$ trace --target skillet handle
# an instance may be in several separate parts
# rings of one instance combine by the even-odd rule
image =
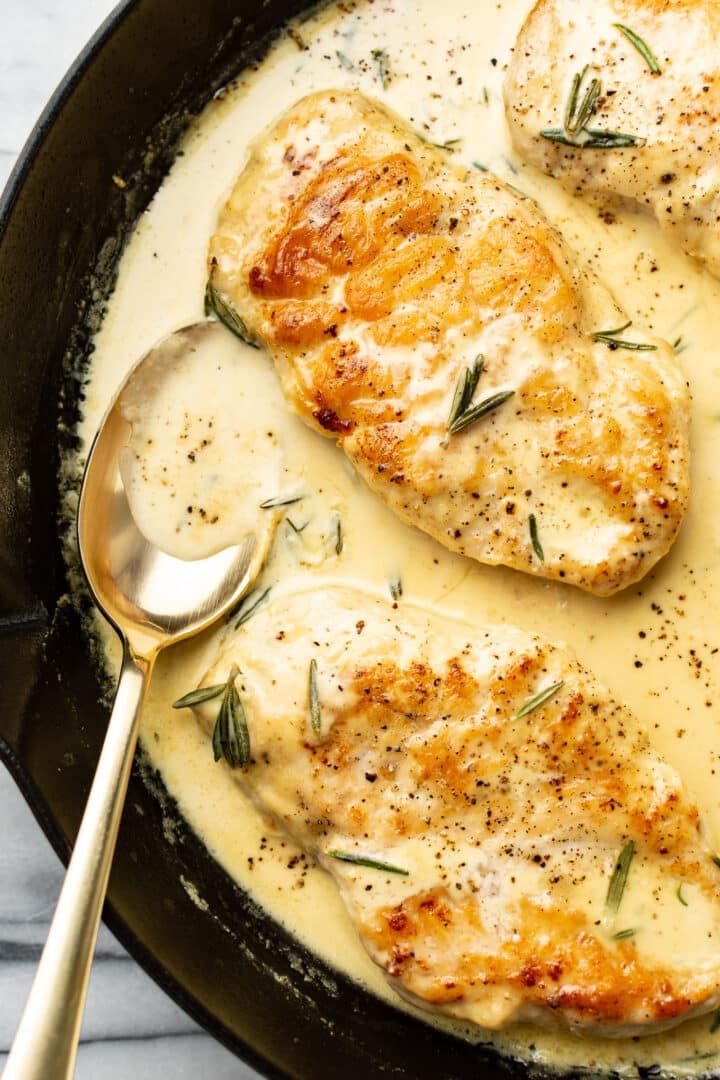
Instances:
[[[3,1080],[69,1080],[73,1077],[77,1048],[94,948],[138,733],[140,712],[153,661],[134,657],[126,645],[114,705],[83,818],[36,975],[3,1074]]]

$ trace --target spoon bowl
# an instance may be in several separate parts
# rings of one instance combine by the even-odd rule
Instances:
[[[203,353],[228,332],[219,323],[208,322],[186,327],[163,340],[133,367],[105,415],[88,456],[81,488],[78,513],[79,554],[93,597],[123,640],[123,658],[114,705],[89,798],[35,979],[3,1075],[6,1080],[68,1080],[72,1077],[92,957],[126,790],[137,740],[141,708],[155,659],[162,648],[202,631],[237,604],[258,573],[274,526],[267,515],[261,528],[263,543],[254,534],[205,558],[190,560],[175,558],[149,541],[135,524],[123,481],[123,458],[128,456],[132,429],[124,414],[127,401],[143,394],[189,352]]]

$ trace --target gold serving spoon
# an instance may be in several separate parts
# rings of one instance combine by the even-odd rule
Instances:
[[[130,426],[123,414],[123,400],[132,388],[137,395],[139,380],[151,378],[189,350],[211,350],[217,334],[228,334],[219,323],[200,323],[172,334],[153,349],[133,368],[105,416],[87,459],[79,500],[78,531],[80,557],[94,599],[122,638],[123,657],[115,700],[93,783],[41,960],[3,1075],[4,1080],[62,1080],[72,1077],[93,952],[138,733],[140,712],[155,659],[162,648],[203,631],[237,603],[260,569],[269,538],[262,533],[275,527],[269,519],[239,544],[202,559],[190,561],[173,558],[146,540],[134,523],[120,475],[119,459],[131,436]]]

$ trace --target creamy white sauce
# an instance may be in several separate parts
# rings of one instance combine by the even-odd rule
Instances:
[[[219,210],[244,162],[249,141],[303,94],[318,89],[353,85],[391,105],[434,143],[450,143],[456,159],[489,168],[534,198],[605,280],[638,325],[682,344],[680,359],[693,391],[692,506],[672,553],[640,584],[608,601],[500,568],[485,568],[450,554],[421,533],[402,524],[360,484],[335,446],[307,428],[283,406],[268,357],[228,337],[220,371],[188,372],[185,391],[164,397],[151,433],[147,413],[137,414],[137,447],[167,421],[173,439],[145,461],[151,472],[174,463],[175,480],[165,493],[152,483],[157,511],[151,531],[164,521],[186,554],[199,551],[198,533],[171,509],[190,484],[193,506],[208,496],[208,477],[196,491],[197,461],[183,460],[180,438],[189,401],[193,407],[192,440],[198,441],[207,412],[221,417],[230,385],[264,417],[235,451],[229,442],[206,472],[222,479],[241,506],[234,527],[246,529],[268,512],[257,508],[262,470],[276,468],[277,492],[303,494],[280,522],[263,581],[353,579],[386,590],[390,579],[400,577],[405,596],[480,622],[508,622],[573,646],[581,660],[647,724],[655,748],[676,767],[699,803],[708,833],[720,847],[720,542],[715,475],[720,446],[720,364],[715,355],[720,286],[672,247],[649,217],[615,211],[612,224],[515,159],[508,143],[501,98],[503,69],[529,0],[477,4],[476,0],[379,0],[329,9],[280,40],[261,67],[209,105],[148,212],[141,219],[122,259],[118,282],[96,343],[81,433],[87,446],[112,395],[133,361],[167,332],[203,317],[206,249]],[[172,712],[170,702],[198,684],[218,646],[208,635],[161,658],[143,720],[142,741],[188,820],[232,876],[318,953],[404,1009],[358,942],[333,885],[322,871],[295,862],[293,845],[271,833],[261,816],[240,794],[228,768],[213,763],[208,740],[189,712]],[[661,1060],[679,1076],[708,1069],[720,1041],[706,1016],[660,1036],[606,1041],[518,1028],[493,1038],[503,1049],[528,1058],[628,1069]],[[702,947],[688,889],[688,906],[668,904],[662,916],[675,924],[671,937]],[[274,454],[281,442],[281,460],[264,458],[255,439],[266,419]],[[432,1018],[469,1038],[487,1040],[486,1033]]]

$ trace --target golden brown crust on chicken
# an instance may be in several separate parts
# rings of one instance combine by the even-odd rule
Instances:
[[[654,753],[638,723],[565,649],[510,627],[470,625],[402,603],[398,606],[349,588],[337,586],[276,597],[227,642],[205,683],[223,683],[235,664],[252,747],[252,761],[234,775],[257,802],[334,876],[363,943],[397,990],[415,1001],[495,1029],[520,1018],[622,1034],[660,1027],[717,1005],[720,986],[720,873],[700,833],[699,815],[676,773]],[[630,839],[636,848],[616,911],[605,902],[616,859]],[[309,701],[309,667],[315,659],[319,710],[314,723]],[[336,855],[361,857],[405,873],[345,862]],[[203,719],[210,731],[218,702],[203,706]]]
[[[398,513],[452,549],[489,564],[502,564],[608,595],[636,581],[669,549],[686,510],[688,395],[669,345],[642,335],[652,351],[630,353],[593,340],[592,332],[617,326],[623,316],[606,291],[583,271],[535,205],[490,176],[456,167],[385,109],[353,92],[317,93],[296,104],[258,143],[223,212],[210,248],[211,285],[235,307],[251,332],[267,345],[279,370],[286,396],[304,419],[339,442],[370,486]],[[446,429],[458,381],[481,353],[485,361],[473,404],[505,391],[513,395],[465,429],[450,435]],[[528,523],[533,515],[541,542],[534,547]]]
[[[544,171],[551,172],[565,187],[580,194],[631,199],[652,212],[660,224],[688,252],[704,262],[715,275],[720,274],[720,191],[718,118],[720,114],[720,6],[716,0],[592,0],[538,0],[519,34],[505,84],[506,109],[513,140],[521,155]],[[633,135],[640,145],[616,149],[567,146],[541,137],[541,131],[561,127],[573,77],[589,63],[584,88],[594,76],[601,81],[601,95],[589,127]],[[616,23],[628,27],[649,48],[659,73],[619,29]]]

